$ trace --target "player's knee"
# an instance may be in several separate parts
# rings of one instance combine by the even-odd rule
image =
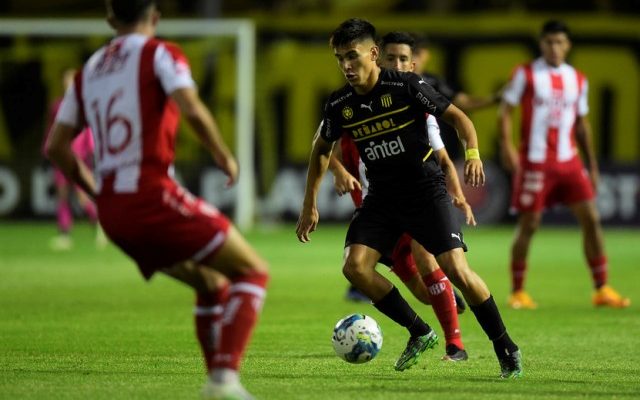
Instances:
[[[263,259],[258,257],[257,259],[252,262],[251,269],[253,271],[260,274],[264,274],[268,276],[269,274],[270,267],[267,261]]]
[[[433,272],[440,268],[440,267],[434,256],[428,253],[421,255],[416,255],[414,252],[414,259],[417,267],[423,275],[425,275]]]
[[[586,216],[584,219],[584,225],[589,229],[595,230],[599,228],[600,222],[599,214],[598,213],[597,209],[593,208],[587,213],[586,212]]]
[[[522,235],[530,237],[536,232],[541,222],[537,219],[527,219],[522,221],[520,229],[521,236]]]
[[[345,261],[342,271],[344,276],[350,281],[358,280],[358,278],[366,275],[366,268],[364,264],[361,260],[356,259],[352,257],[348,257]]]
[[[443,271],[452,283],[457,287],[463,290],[469,286],[473,273],[468,264],[464,255],[461,251],[455,250],[439,255],[438,262]]]
[[[198,271],[199,279],[204,286],[205,290],[201,290],[195,289],[198,293],[203,295],[207,293],[211,295],[220,291],[229,286],[229,282],[227,278],[222,274],[210,268],[196,266]]]
[[[269,265],[266,261],[261,258],[254,262],[249,273],[257,279],[261,281],[266,285],[270,278]]]
[[[268,268],[267,270],[255,271],[253,272],[252,277],[252,278],[259,286],[266,287],[270,279],[270,275],[268,272]]]

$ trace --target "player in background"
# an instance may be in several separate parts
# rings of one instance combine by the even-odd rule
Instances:
[[[428,41],[425,37],[413,34],[415,43],[416,50],[414,56],[415,68],[414,72],[419,75],[439,92],[449,99],[452,103],[465,112],[469,112],[495,105],[499,103],[501,99],[501,90],[490,96],[482,96],[472,95],[462,91],[453,89],[442,77],[428,72],[427,66],[431,58]]]
[[[412,248],[419,249],[418,244],[405,234],[396,245],[391,256],[381,258],[381,262],[389,265],[391,269],[422,303],[432,305],[445,334],[446,346],[446,353],[442,360],[463,361],[469,358],[462,342],[457,313],[464,310],[464,300],[456,295],[451,284],[438,265],[436,259],[431,253],[417,251],[416,256],[428,273],[423,279],[416,266],[416,261],[412,253]],[[329,167],[334,176],[334,186],[339,195],[350,193],[355,206],[360,207],[368,189],[368,181],[366,177],[364,164],[352,139],[347,135],[343,135],[332,154]],[[450,159],[440,136],[440,130],[434,115],[427,115],[426,129],[430,145],[445,175],[454,205],[462,210],[465,216],[466,224],[476,225],[471,207],[466,201],[453,163]],[[413,72],[415,64],[411,61],[416,42],[412,36],[403,32],[391,32],[382,37],[380,41],[381,57],[378,63],[381,67],[404,72]],[[349,293],[357,289],[351,285]]]
[[[395,370],[402,371],[414,365],[422,352],[437,344],[437,335],[414,311],[391,282],[374,269],[381,256],[392,251],[401,235],[407,233],[420,244],[419,250],[432,252],[449,279],[460,289],[481,326],[492,343],[501,368],[501,378],[514,378],[523,375],[520,351],[507,332],[495,303],[485,283],[468,265],[464,252],[460,226],[447,193],[444,176],[434,157],[428,156],[431,149],[424,131],[427,113],[442,117],[457,129],[466,146],[465,182],[473,186],[484,185],[484,175],[475,128],[466,115],[414,74],[378,68],[379,49],[375,42],[375,27],[365,20],[354,18],[345,21],[332,33],[330,43],[339,66],[348,83],[331,94],[325,106],[322,128],[314,138],[309,164],[304,200],[296,228],[297,237],[303,243],[308,242],[318,223],[317,196],[322,178],[328,167],[334,142],[346,134],[351,135],[366,166],[370,189],[361,206],[355,213],[346,236],[343,272],[346,278],[368,296],[379,311],[408,330],[410,337],[405,349],[395,364]]]
[[[599,177],[597,160],[592,145],[592,130],[587,117],[588,109],[588,81],[582,73],[565,62],[571,46],[569,29],[563,22],[552,20],[543,24],[539,43],[542,56],[528,64],[517,67],[505,92],[499,114],[501,154],[506,167],[513,175],[512,210],[519,214],[514,238],[511,248],[511,265],[512,293],[507,302],[513,308],[535,309],[537,305],[524,289],[524,281],[527,268],[527,257],[532,237],[540,225],[543,209],[557,203],[565,204],[579,221],[582,231],[584,252],[595,288],[592,301],[594,305],[620,308],[629,306],[631,300],[623,297],[608,285],[608,266],[599,216],[594,199]],[[515,149],[512,139],[512,110],[518,106],[522,107],[520,150]],[[589,170],[585,170],[575,143],[585,156]]]
[[[431,54],[427,38],[421,35],[414,34],[416,50],[414,56],[415,68],[414,72],[420,75],[424,81],[432,86],[455,105],[466,113],[490,107],[499,104],[501,97],[501,90],[489,96],[480,96],[469,94],[463,91],[454,89],[440,76],[430,73],[427,67],[431,58]],[[438,119],[441,131],[441,135],[447,149],[453,159],[458,159],[462,158],[462,153],[457,134],[454,128],[442,120]]]
[[[51,239],[50,246],[53,250],[63,251],[73,248],[73,242],[70,234],[73,224],[73,213],[71,205],[71,196],[74,191],[80,206],[90,221],[96,225],[96,247],[103,248],[106,244],[106,239],[102,230],[97,222],[97,213],[96,206],[86,193],[76,186],[71,184],[60,170],[54,167],[53,174],[56,196],[56,213],[58,230],[59,234]],[[93,156],[94,142],[90,129],[86,128],[81,131],[72,143],[72,150],[88,165],[93,165]],[[62,101],[62,97],[55,100],[50,107],[49,120],[43,143],[43,150],[52,126]],[[72,84],[75,71],[74,69],[66,69],[63,73],[62,80],[65,91]]]
[[[194,84],[187,59],[177,45],[153,38],[160,14],[154,0],[108,0],[107,5],[108,20],[118,35],[91,56],[67,91],[47,146],[47,154],[58,167],[96,199],[100,221],[109,238],[136,262],[143,276],[148,280],[157,271],[193,287],[202,313],[196,313],[196,326],[209,374],[202,393],[206,399],[253,399],[239,381],[239,365],[262,307],[268,276],[268,265],[253,249],[224,215],[180,186],[172,177],[176,135],[180,111],[192,127],[217,164],[229,178],[228,184],[234,184],[238,175],[237,163],[222,139],[214,119],[200,99]],[[87,123],[95,134],[95,180],[86,166],[72,151],[70,144],[73,137]],[[223,307],[223,314],[218,324],[216,338],[212,339],[213,317],[209,312],[216,306]],[[227,296],[222,289],[218,273],[223,274],[230,282]]]

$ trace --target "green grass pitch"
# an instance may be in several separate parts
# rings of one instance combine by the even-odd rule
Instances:
[[[440,362],[444,345],[423,355],[416,367],[399,373],[392,368],[407,339],[406,333],[368,304],[346,302],[343,297],[347,285],[341,273],[341,250],[345,227],[321,224],[308,245],[298,243],[292,226],[251,232],[247,237],[271,264],[272,279],[262,317],[242,366],[243,383],[259,398],[268,400],[329,399],[527,399],[640,398],[640,267],[640,231],[606,229],[611,285],[632,299],[632,306],[625,310],[596,309],[590,304],[590,279],[581,254],[580,234],[575,228],[543,228],[536,236],[530,257],[528,289],[540,306],[536,311],[511,311],[504,306],[508,291],[507,258],[512,229],[484,227],[466,230],[470,264],[490,286],[512,337],[518,342],[524,355],[525,378],[515,381],[501,381],[492,348],[469,311],[461,316],[463,338],[470,356],[469,362],[454,364]],[[80,224],[73,233],[76,245],[71,252],[57,253],[48,250],[47,241],[56,231],[51,224],[3,222],[0,226],[0,399],[197,399],[205,376],[192,324],[193,295],[189,289],[160,276],[145,284],[131,261],[112,246],[96,252],[91,227]],[[335,321],[354,311],[373,315],[384,331],[384,345],[378,357],[366,365],[349,365],[333,355],[330,339]],[[421,315],[439,331],[435,317],[431,309],[410,300]]]

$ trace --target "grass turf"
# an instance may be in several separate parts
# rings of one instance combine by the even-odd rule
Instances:
[[[422,356],[416,367],[401,373],[392,369],[408,335],[369,304],[345,302],[346,283],[340,271],[344,226],[320,225],[310,244],[297,243],[293,227],[254,231],[247,236],[271,264],[272,278],[263,314],[243,364],[243,382],[259,399],[427,399],[431,398],[520,399],[637,398],[640,394],[638,374],[640,318],[637,305],[640,300],[639,231],[607,229],[606,236],[612,285],[636,302],[627,310],[595,309],[590,302],[590,279],[582,258],[578,230],[545,228],[535,237],[530,259],[528,289],[540,306],[536,311],[509,311],[504,305],[508,290],[507,266],[511,229],[486,227],[466,230],[470,264],[490,286],[512,337],[518,342],[524,355],[525,378],[517,381],[499,381],[499,370],[491,346],[469,311],[461,316],[461,326],[470,361],[453,365],[439,361],[445,349],[442,344]],[[161,276],[145,284],[131,261],[112,246],[96,252],[90,226],[78,225],[73,233],[76,247],[68,253],[48,251],[47,240],[56,232],[50,224],[3,222],[0,226],[0,399],[196,399],[205,377],[193,331],[192,317],[193,295],[188,289]],[[384,346],[378,357],[366,365],[350,365],[334,356],[329,338],[336,320],[351,312],[365,312],[378,320],[384,332]],[[420,314],[440,332],[437,322],[431,310],[410,299]]]

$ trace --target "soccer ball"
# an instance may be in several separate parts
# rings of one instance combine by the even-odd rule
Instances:
[[[369,316],[362,314],[351,314],[338,321],[333,331],[332,342],[336,354],[347,362],[358,364],[367,362],[373,359],[377,355],[381,348],[383,343],[383,338],[381,330],[377,322]]]

